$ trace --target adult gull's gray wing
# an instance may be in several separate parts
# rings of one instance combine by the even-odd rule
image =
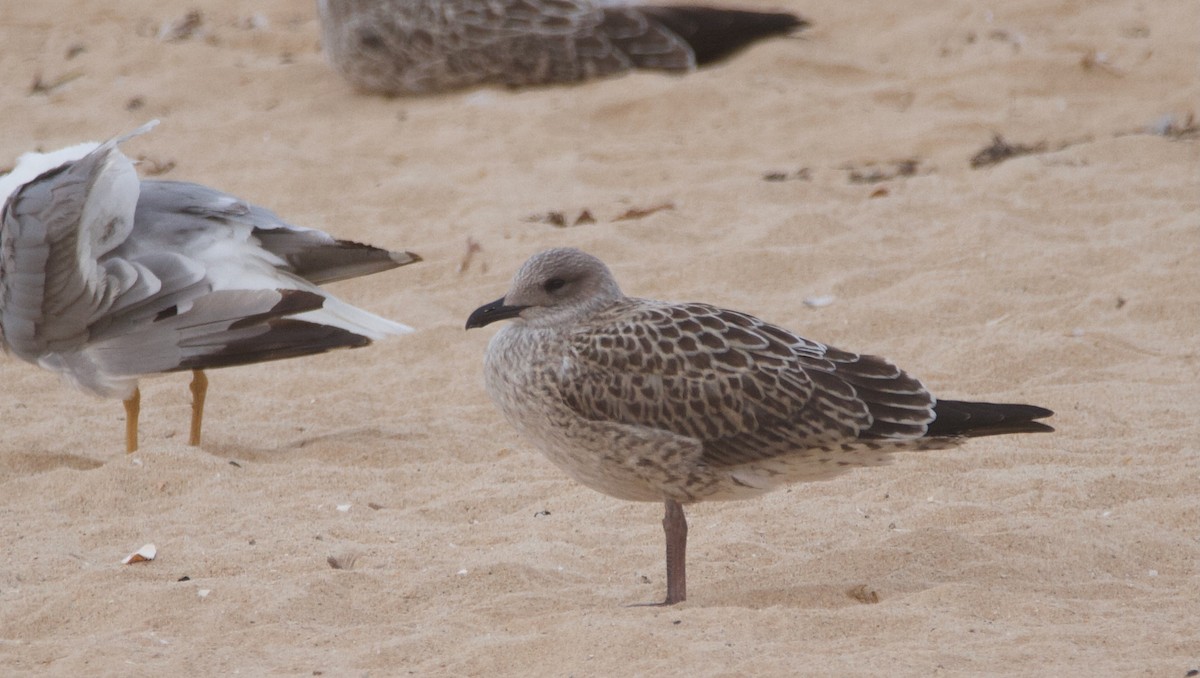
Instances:
[[[196,249],[212,245],[211,239],[235,237],[247,241],[253,240],[264,250],[280,258],[279,267],[316,285],[338,281],[387,270],[418,261],[420,257],[410,252],[398,252],[333,237],[319,230],[295,226],[281,219],[272,211],[212,188],[189,182],[146,180],[141,183],[141,196],[137,205],[135,226],[137,241],[155,249]]]
[[[5,347],[24,359],[35,361],[42,352],[72,350],[81,347],[89,338],[91,325],[112,309],[126,307],[161,288],[161,281],[148,267],[127,261],[107,265],[101,260],[125,240],[133,228],[134,210],[139,194],[139,180],[129,160],[117,150],[117,143],[153,128],[154,121],[125,136],[109,140],[75,162],[49,170],[15,189],[4,205],[0,233],[0,323]],[[183,277],[193,276],[184,268]]]

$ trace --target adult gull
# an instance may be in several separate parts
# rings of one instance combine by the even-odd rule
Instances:
[[[314,354],[342,347],[358,347],[411,329],[342,302],[318,285],[390,269],[421,260],[417,255],[336,239],[321,231],[290,225],[266,209],[200,184],[140,179],[119,144],[154,127],[156,120],[127,135],[104,142],[79,144],[51,153],[23,154],[14,170],[0,179],[0,344],[7,353],[55,372],[84,391],[125,401],[127,452],[138,447],[139,377],[166,372],[192,370],[193,407],[189,443],[199,445],[207,383],[203,370]]]

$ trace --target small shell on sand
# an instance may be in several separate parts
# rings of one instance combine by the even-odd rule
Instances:
[[[132,564],[151,561],[155,559],[157,551],[155,544],[147,544],[125,557],[122,561],[123,564]]]

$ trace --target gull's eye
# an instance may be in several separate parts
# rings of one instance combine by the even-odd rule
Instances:
[[[566,281],[560,278],[552,278],[544,283],[543,287],[546,292],[552,293],[564,287],[566,283]]]

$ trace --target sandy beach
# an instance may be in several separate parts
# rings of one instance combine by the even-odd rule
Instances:
[[[763,42],[723,64],[684,76],[638,74],[575,86],[517,91],[482,89],[422,98],[390,99],[356,93],[324,63],[311,1],[53,0],[0,6],[0,171],[24,152],[104,139],[160,118],[159,128],[122,146],[144,175],[208,184],[270,208],[292,223],[423,256],[423,263],[329,286],[341,299],[417,328],[415,333],[348,352],[211,372],[204,444],[189,448],[187,373],[142,380],[141,450],[125,455],[121,403],[91,397],[12,357],[0,361],[0,673],[9,676],[495,676],[1161,676],[1181,678],[1200,667],[1200,116],[1200,5],[1191,0],[982,4],[961,0],[901,4],[726,0],[733,7],[794,10],[814,23],[802,36]],[[1027,402],[1055,409],[1056,433],[983,439],[741,502],[690,507],[689,598],[675,608],[630,607],[663,597],[661,505],[619,502],[574,483],[515,435],[482,389],[481,360],[492,329],[463,331],[469,312],[503,294],[515,269],[532,253],[553,246],[578,246],[607,261],[628,295],[711,303],[748,312],[837,347],[888,356],[945,398]],[[1017,155],[972,167],[998,135]],[[124,566],[121,559],[148,542],[158,547],[154,561]]]

